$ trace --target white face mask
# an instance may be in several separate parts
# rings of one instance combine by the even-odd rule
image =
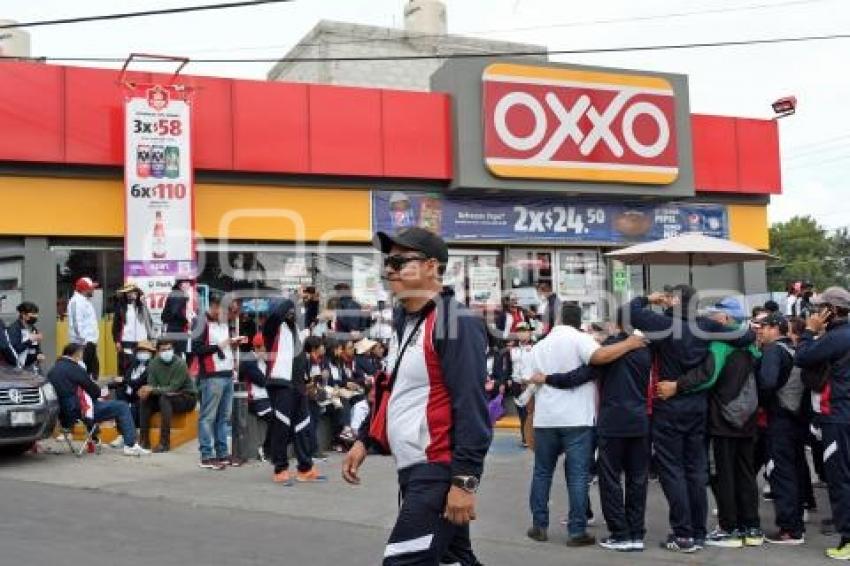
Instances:
[[[159,356],[164,363],[170,363],[173,361],[174,357],[174,351],[172,350],[166,350],[159,353]]]
[[[151,353],[146,351],[141,351],[136,354],[136,359],[140,361],[149,361],[151,358]]]

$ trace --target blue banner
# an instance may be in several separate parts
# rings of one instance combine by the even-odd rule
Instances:
[[[481,240],[500,241],[524,241],[585,242],[620,244],[650,241],[689,232],[700,232],[709,236],[728,238],[728,220],[726,207],[722,205],[681,203],[595,203],[566,198],[548,197],[463,197],[430,193],[373,191],[373,229],[392,233],[409,226],[421,226],[436,232],[449,241]]]

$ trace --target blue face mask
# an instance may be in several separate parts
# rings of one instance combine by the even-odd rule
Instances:
[[[174,350],[166,350],[159,353],[159,357],[164,363],[169,364],[173,361],[174,357]]]

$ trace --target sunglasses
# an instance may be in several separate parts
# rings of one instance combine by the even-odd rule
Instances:
[[[384,258],[384,267],[395,271],[399,271],[407,264],[413,261],[424,261],[430,259],[422,255],[411,256],[399,255],[390,255]]]

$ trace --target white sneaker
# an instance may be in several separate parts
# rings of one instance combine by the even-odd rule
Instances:
[[[803,522],[807,524],[810,522],[810,518],[809,511],[806,509],[804,509],[803,514]]]
[[[124,436],[118,435],[115,440],[114,440],[108,445],[112,448],[116,449],[120,448],[125,445],[124,444],[123,437]]]
[[[147,455],[151,454],[151,451],[141,447],[138,443],[131,447],[125,445],[122,453],[126,456],[132,456],[139,457],[143,455]]]

